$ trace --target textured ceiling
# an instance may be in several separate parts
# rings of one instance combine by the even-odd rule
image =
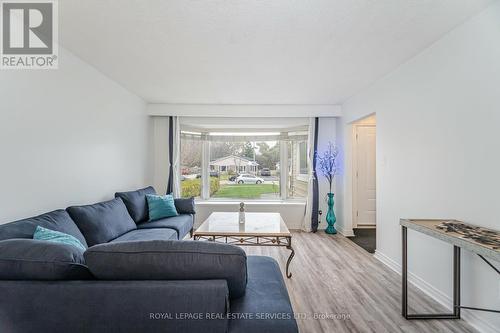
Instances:
[[[333,104],[340,103],[388,73],[465,20],[477,13],[492,1],[488,0],[261,0],[248,1],[228,0],[84,0],[61,0],[60,5],[60,41],[62,45],[131,91],[152,103],[283,104]]]

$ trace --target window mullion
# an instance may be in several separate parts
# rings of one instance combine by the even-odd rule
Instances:
[[[288,174],[288,146],[287,141],[283,140],[280,140],[279,145],[280,143],[280,195],[282,200],[288,199],[287,198],[288,194],[287,190],[288,190],[287,178]]]
[[[209,148],[209,141],[203,138],[202,143],[201,166],[201,177],[202,187],[201,196],[204,201],[210,198],[210,184],[209,161],[210,157]]]

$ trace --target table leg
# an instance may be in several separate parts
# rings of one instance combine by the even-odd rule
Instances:
[[[402,315],[406,320],[419,319],[460,319],[460,248],[454,245],[453,266],[453,313],[422,314],[412,314],[408,313],[408,249],[407,242],[408,244],[407,227],[402,226]]]
[[[286,274],[287,278],[291,278],[292,274],[290,273],[289,272],[289,267],[290,263],[293,258],[295,254],[295,252],[293,248],[292,249],[291,241],[291,237],[288,237],[288,245],[285,247],[290,250],[291,250],[291,253],[287,261],[286,266]]]

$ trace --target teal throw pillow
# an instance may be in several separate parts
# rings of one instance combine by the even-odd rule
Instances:
[[[74,246],[84,251],[86,250],[86,247],[75,237],[65,233],[44,228],[40,226],[37,226],[35,231],[33,235],[33,240],[39,240],[65,244]]]
[[[152,221],[164,218],[171,217],[179,215],[176,209],[173,196],[169,195],[160,196],[158,195],[146,194],[147,204],[148,202],[149,216],[149,221]]]

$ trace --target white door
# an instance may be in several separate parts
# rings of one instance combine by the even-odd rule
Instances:
[[[358,227],[363,226],[372,226],[376,225],[376,127],[373,125],[358,125],[355,129],[355,142],[354,181],[355,188],[354,191],[354,215],[355,223]]]

